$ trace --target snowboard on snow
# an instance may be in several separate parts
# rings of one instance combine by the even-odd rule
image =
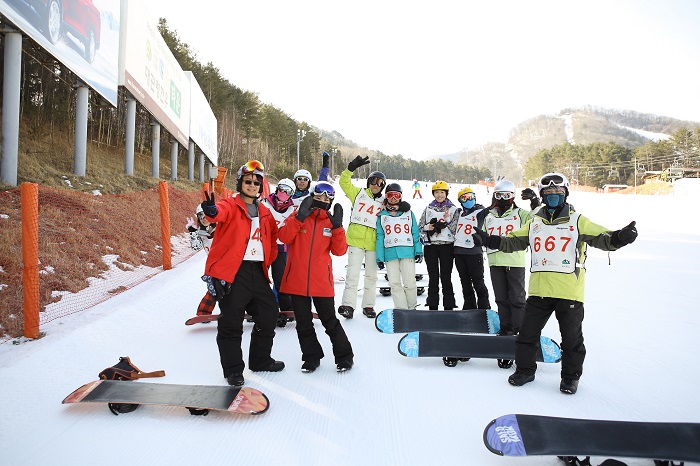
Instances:
[[[399,353],[407,357],[439,357],[501,359],[510,360],[515,359],[515,336],[502,336],[478,334],[462,334],[419,332],[411,332],[400,339],[398,346]],[[537,362],[554,363],[561,361],[561,350],[558,344],[549,338],[542,335],[540,339],[540,347],[537,353]]]
[[[517,414],[508,414],[500,417],[490,422],[484,430],[483,439],[486,446],[493,453],[504,456],[554,455],[561,456],[611,456],[641,458],[660,460],[700,462],[700,424],[690,423],[633,422],[621,421],[577,419]]]
[[[185,407],[189,409],[192,414],[205,414],[210,410],[256,415],[264,413],[269,407],[269,401],[265,394],[255,389],[247,387],[192,385],[185,385],[154,383],[149,383],[115,380],[99,380],[83,385],[65,398],[62,404],[91,402],[100,403],[107,403],[111,411],[116,414],[114,405],[160,405]]]
[[[383,296],[391,296],[391,287],[389,286],[377,286],[378,291],[379,289],[379,294]],[[424,294],[425,290],[425,286],[417,286],[416,290],[418,296]],[[357,290],[360,291],[362,290]]]
[[[497,312],[492,310],[478,310],[430,311],[407,309],[386,309],[378,314],[375,320],[375,327],[382,333],[400,333],[416,331],[445,332],[482,333],[496,334],[500,329],[500,320]]]
[[[208,315],[199,315],[186,320],[185,325],[192,325],[200,323],[209,323],[218,320],[219,314],[210,314]]]

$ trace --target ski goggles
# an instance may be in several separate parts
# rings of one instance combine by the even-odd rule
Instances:
[[[380,187],[383,187],[385,184],[384,180],[383,180],[380,178],[373,177],[373,178],[368,179],[368,184]]]
[[[458,198],[459,202],[464,202],[475,199],[475,197],[474,193],[464,193]]]
[[[319,182],[314,188],[313,193],[314,196],[321,196],[325,195],[329,200],[333,200],[335,196],[335,190],[331,184],[323,182]]]
[[[294,194],[294,189],[288,186],[284,185],[278,185],[276,189],[277,189],[277,191],[288,195],[290,196]]]
[[[549,186],[553,186],[566,187],[567,181],[565,178],[558,174],[554,174],[550,175],[545,175],[540,181],[541,189]]]
[[[514,193],[510,192],[495,192],[493,197],[497,200],[509,200],[514,198],[515,197]]]
[[[400,201],[402,197],[402,193],[393,191],[391,192],[387,192],[385,195],[385,197],[389,200]]]
[[[310,179],[307,177],[302,176],[295,178],[295,181],[310,182]]]
[[[245,169],[245,171],[249,173],[257,171],[262,172],[264,172],[264,167],[262,163],[260,161],[256,160],[250,160],[244,165]]]

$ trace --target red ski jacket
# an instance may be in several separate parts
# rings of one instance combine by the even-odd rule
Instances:
[[[333,297],[335,293],[331,254],[338,256],[345,254],[348,248],[344,227],[333,229],[326,210],[316,209],[302,223],[296,217],[296,212],[289,217],[279,231],[279,237],[282,242],[288,244],[288,253],[286,266],[280,289],[284,293],[304,296],[325,297]]]
[[[245,203],[239,194],[234,197],[223,199],[216,203],[218,213],[214,218],[206,217],[217,224],[217,228],[206,263],[205,270],[206,274],[232,283],[244,258],[246,249],[250,236],[251,220]],[[260,222],[260,239],[262,243],[264,256],[263,266],[267,271],[277,256],[278,250],[276,242],[278,237],[278,231],[276,222],[269,209],[256,200]]]

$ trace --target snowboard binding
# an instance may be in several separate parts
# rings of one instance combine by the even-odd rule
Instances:
[[[498,359],[498,367],[504,369],[509,369],[513,366],[514,360],[510,359]]]
[[[115,415],[117,415],[132,412],[137,409],[140,405],[139,404],[117,403],[108,403],[108,407],[111,412]]]

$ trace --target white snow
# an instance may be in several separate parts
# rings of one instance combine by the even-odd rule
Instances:
[[[567,137],[567,142],[572,145],[575,145],[574,133],[572,120],[572,116],[569,112],[559,117],[563,120],[564,124],[565,133]]]
[[[672,136],[664,133],[652,132],[631,127],[619,125],[616,126],[626,129],[642,136],[655,142],[668,139]]]
[[[483,445],[482,432],[491,419],[510,413],[635,421],[700,422],[697,394],[700,378],[694,351],[700,328],[696,289],[700,280],[700,222],[697,215],[688,215],[689,200],[700,192],[699,180],[683,180],[683,195],[666,196],[572,193],[570,200],[589,219],[615,230],[636,219],[640,236],[635,243],[612,254],[589,248],[584,333],[588,352],[578,393],[572,397],[559,393],[559,364],[540,364],[535,382],[515,388],[505,380],[512,371],[499,369],[494,360],[473,360],[448,369],[440,359],[407,359],[396,351],[400,335],[383,335],[359,312],[353,320],[341,320],[355,351],[355,367],[347,373],[337,374],[328,339],[318,321],[315,326],[326,356],[316,373],[302,374],[299,345],[293,323],[277,331],[272,355],[288,365],[281,373],[245,373],[246,384],[266,393],[271,403],[269,411],[257,417],[213,412],[205,417],[191,416],[186,409],[150,406],[116,417],[103,404],[61,405],[63,398],[126,355],[143,371],[166,370],[166,378],[129,382],[224,385],[216,343],[216,324],[186,327],[183,322],[193,315],[205,289],[200,279],[206,258],[203,253],[88,310],[41,326],[44,338],[0,345],[0,397],[5,400],[0,431],[1,463],[17,465],[68,464],[124,465],[124,461],[135,464],[335,465],[442,464],[493,465],[561,465],[555,457],[504,458],[493,455]],[[417,216],[431,198],[429,189],[423,189],[423,200],[411,200],[410,180],[401,182]],[[543,333],[559,341],[557,323],[552,317]],[[393,307],[390,297],[377,297],[377,310]],[[335,273],[343,275],[346,257],[335,259]],[[485,188],[477,186],[478,203],[489,203]],[[252,324],[245,324],[244,356],[247,350]],[[650,465],[650,460],[624,459],[629,465]],[[453,276],[459,305],[462,301],[456,269]],[[339,197],[348,218],[349,203],[341,193]],[[337,301],[345,285],[336,284]],[[461,186],[452,186],[451,200]]]

